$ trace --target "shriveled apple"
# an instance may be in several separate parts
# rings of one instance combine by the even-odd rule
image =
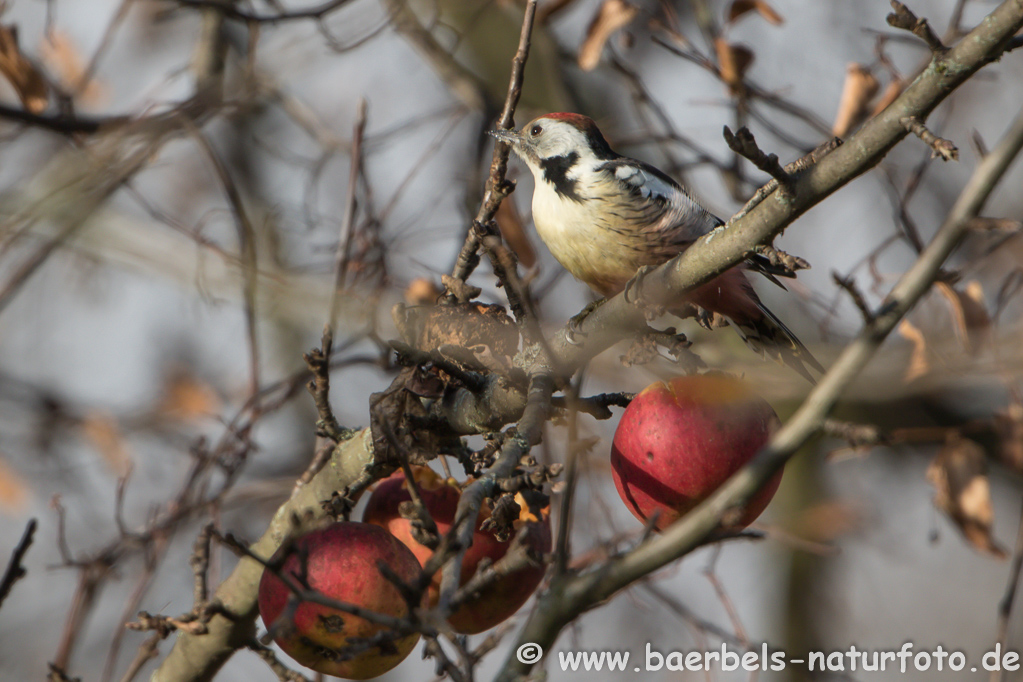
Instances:
[[[645,522],[658,512],[655,528],[663,529],[702,502],[754,456],[767,442],[778,421],[775,411],[744,382],[724,374],[704,374],[677,378],[667,383],[656,382],[636,396],[622,416],[613,439],[611,461],[614,482],[621,498],[636,517]],[[734,526],[743,527],[753,522],[770,502],[780,483],[780,471],[749,501],[734,521]]]
[[[279,549],[270,564],[283,560],[280,572],[301,583],[304,577],[310,587],[328,597],[378,613],[403,618],[409,615],[408,604],[394,584],[387,580],[378,568],[378,562],[384,564],[403,581],[413,583],[421,573],[419,562],[408,548],[379,526],[364,523],[340,522],[305,534]],[[289,622],[276,623],[285,611],[291,591],[281,577],[266,569],[259,584],[258,605],[264,624],[276,633],[275,640],[286,653],[303,665],[325,674],[356,680],[375,677],[397,666],[413,649],[419,638],[419,633],[406,635],[380,647],[354,653],[348,649],[354,638],[368,638],[387,628],[361,617],[307,601],[300,602]]]

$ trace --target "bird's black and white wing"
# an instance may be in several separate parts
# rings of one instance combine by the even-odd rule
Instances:
[[[653,260],[667,260],[722,222],[705,209],[671,178],[653,166],[628,158],[620,157],[603,163],[597,170],[605,172],[607,181],[617,183],[618,192],[601,193],[605,196],[622,198],[607,209],[613,214],[622,219],[622,223],[633,226],[643,226],[634,237],[644,241],[647,248],[654,246]]]
[[[725,223],[707,210],[683,188],[671,178],[653,166],[625,157],[620,157],[603,163],[598,170],[607,171],[631,197],[627,206],[615,207],[618,211],[631,209],[637,224],[646,225],[643,236],[649,243],[658,244],[657,255],[664,260],[671,258],[701,237]],[[769,259],[759,254],[753,254],[745,260],[746,267],[762,274],[774,283],[785,288],[774,276],[794,277],[794,273],[782,267],[772,264]]]

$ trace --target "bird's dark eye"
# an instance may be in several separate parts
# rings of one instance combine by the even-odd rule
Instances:
[[[543,128],[539,125],[535,125],[531,128],[530,133],[532,136],[536,136],[540,134],[542,132]]]

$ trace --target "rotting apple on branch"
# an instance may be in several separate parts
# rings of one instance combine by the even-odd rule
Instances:
[[[509,618],[524,604],[537,588],[545,572],[544,566],[538,561],[495,579],[461,604],[449,618],[449,623],[457,632],[468,634],[482,632]],[[383,527],[408,546],[423,565],[432,555],[434,550],[416,540],[412,521],[401,515],[401,505],[413,501],[404,476],[400,471],[381,482],[370,496],[362,520]],[[427,467],[413,467],[417,489],[441,536],[448,533],[453,523],[461,489],[453,479],[444,479]],[[477,521],[472,544],[466,551],[462,564],[461,585],[467,584],[483,562],[497,563],[509,550],[513,542],[499,536],[489,526],[490,511],[484,506]],[[523,492],[514,497],[519,507],[519,516],[510,523],[517,533],[524,528],[526,550],[536,558],[551,551],[551,530],[547,507],[530,509]],[[435,605],[439,598],[440,576],[438,571],[428,591],[431,605]]]
[[[747,383],[725,374],[709,373],[676,378],[668,383],[656,382],[639,393],[622,415],[613,439],[611,461],[614,482],[621,498],[636,517],[647,523],[657,514],[654,526],[661,531],[700,503],[752,458],[766,443],[779,422],[771,406],[753,392]],[[723,520],[728,527],[741,528],[751,524],[767,506],[779,486],[782,474],[780,470],[737,514]]]
[[[416,583],[421,573],[419,562],[406,546],[376,525],[352,522],[339,522],[307,533],[282,546],[268,562],[268,566],[280,566],[279,573],[330,598],[380,614],[401,618],[409,617],[408,603],[399,590],[380,570],[378,563],[385,565],[397,578],[409,584]],[[259,610],[264,623],[280,647],[299,663],[321,673],[351,679],[366,679],[378,676],[398,665],[413,649],[421,636],[417,633],[401,636],[364,651],[345,651],[352,645],[379,634],[387,628],[356,615],[307,601],[300,602],[288,619],[286,612],[291,591],[279,575],[267,567],[260,582],[258,597]]]

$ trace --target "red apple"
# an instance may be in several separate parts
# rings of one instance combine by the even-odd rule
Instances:
[[[408,605],[396,587],[381,574],[376,562],[382,562],[404,581],[413,583],[421,573],[419,562],[406,546],[378,526],[363,523],[341,522],[305,534],[276,552],[272,561],[280,561],[282,552],[288,552],[280,572],[300,580],[303,554],[308,585],[328,597],[376,612],[401,618],[408,615]],[[275,640],[281,648],[299,663],[319,672],[339,677],[361,680],[378,676],[398,665],[413,649],[419,638],[418,632],[395,640],[391,651],[374,648],[350,657],[344,650],[350,639],[371,637],[385,628],[358,616],[309,602],[301,602],[295,610],[291,625],[279,628]],[[259,584],[258,605],[264,624],[269,629],[285,610],[291,592],[278,575],[266,569]]]
[[[509,618],[525,603],[538,586],[545,572],[542,566],[530,566],[500,579],[486,588],[476,597],[465,603],[450,616],[449,622],[457,632],[468,634],[482,632]],[[399,504],[412,500],[403,473],[399,471],[381,482],[373,492],[364,511],[363,520],[383,527],[408,546],[423,565],[432,555],[432,550],[416,541],[412,535],[411,522],[400,515]],[[452,526],[461,490],[453,480],[445,480],[427,467],[414,467],[418,490],[441,535],[446,534]],[[482,530],[480,526],[490,513],[484,507],[478,518],[472,544],[466,552],[462,563],[461,580],[463,584],[475,574],[478,565],[485,557],[495,562],[504,556],[511,542],[500,542],[491,531]],[[520,500],[523,511],[520,520],[515,521],[516,529],[528,524],[528,541],[530,548],[538,554],[551,552],[551,531],[549,517],[544,513],[540,518],[530,513],[526,504]],[[438,602],[441,575],[438,571],[429,590],[430,603],[434,606]]]
[[[668,383],[656,382],[636,396],[623,414],[614,436],[610,460],[615,484],[621,498],[636,517],[645,522],[657,511],[656,528],[662,530],[703,501],[745,464],[766,444],[778,421],[775,411],[742,381],[723,374],[704,374],[677,378]],[[782,475],[779,471],[746,505],[735,525],[743,528],[754,521],[768,504],[779,486]]]

